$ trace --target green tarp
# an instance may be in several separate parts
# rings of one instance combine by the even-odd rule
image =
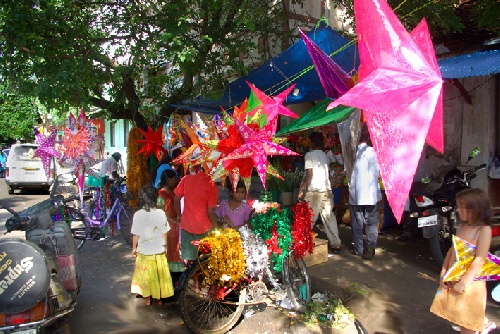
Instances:
[[[329,98],[325,98],[297,119],[276,133],[275,136],[281,136],[287,134],[333,123],[339,123],[347,119],[353,112],[355,108],[343,106],[341,105],[331,110],[326,111],[327,106],[333,101]]]

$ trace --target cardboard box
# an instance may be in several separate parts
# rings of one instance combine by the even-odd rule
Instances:
[[[315,247],[314,245],[313,253],[311,254],[307,253],[305,257],[304,256],[304,261],[307,267],[323,263],[328,261],[328,240],[317,238],[315,238],[314,241]]]

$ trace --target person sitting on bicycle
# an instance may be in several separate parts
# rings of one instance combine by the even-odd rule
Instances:
[[[243,181],[239,180],[236,186],[236,190],[234,190],[232,183],[228,177],[226,183],[231,198],[227,200],[221,200],[216,210],[216,214],[220,223],[225,227],[227,226],[238,230],[250,221],[252,211],[252,207],[245,202],[244,200],[246,196],[246,187]]]
[[[102,162],[100,170],[100,173],[106,175],[110,178],[117,180],[119,178],[118,169],[118,162],[119,162],[121,158],[121,154],[119,152],[115,152],[108,158]]]

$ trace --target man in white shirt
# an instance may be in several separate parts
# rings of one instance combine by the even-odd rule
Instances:
[[[349,186],[349,201],[350,217],[354,248],[351,252],[356,255],[362,255],[362,259],[371,260],[375,254],[375,249],[378,237],[379,209],[381,198],[382,200],[379,182],[379,167],[374,149],[368,145],[369,139],[368,131],[365,127],[361,132],[360,143],[357,149],[356,156]],[[363,243],[363,226],[366,225],[365,230],[367,241],[367,246],[364,250]]]
[[[305,163],[305,169],[306,173],[301,185],[299,193],[299,200],[304,200],[308,202],[313,212],[311,224],[315,223],[319,215],[321,216],[330,245],[334,253],[339,253],[341,249],[341,242],[338,231],[337,222],[335,216],[332,212],[334,206],[332,190],[329,177],[329,160],[326,154],[322,150],[324,143],[324,135],[318,132],[312,132],[309,137],[311,141],[311,151],[307,152],[304,157]]]
[[[115,179],[115,180],[119,178],[118,169],[118,161],[120,160],[121,156],[122,155],[118,152],[114,152],[110,157],[103,161],[101,165],[100,172],[101,174],[106,175],[110,178]]]

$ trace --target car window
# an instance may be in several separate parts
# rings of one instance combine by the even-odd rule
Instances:
[[[37,147],[35,146],[16,146],[10,154],[11,155],[12,155],[11,159],[14,161],[41,161],[40,157],[37,157],[33,158],[34,152],[35,152]]]

